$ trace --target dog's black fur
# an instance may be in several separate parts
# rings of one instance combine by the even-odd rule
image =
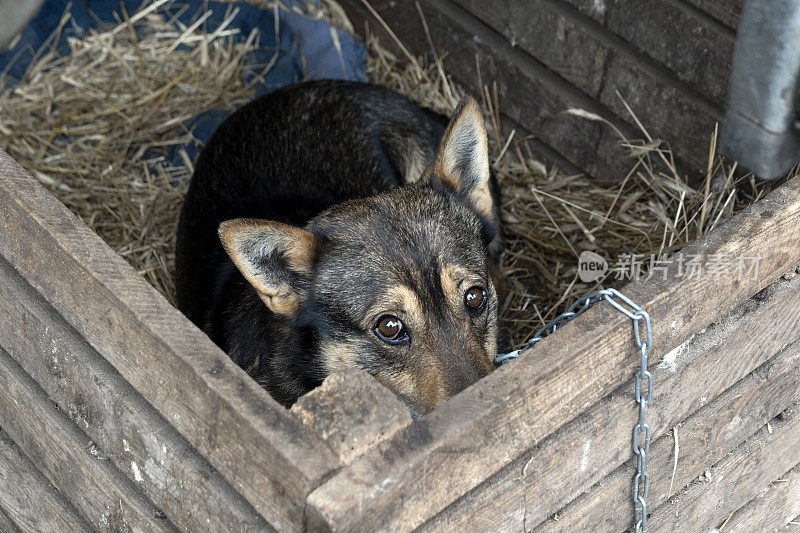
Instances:
[[[489,175],[485,131],[474,100],[464,99],[448,129],[445,118],[420,108],[391,90],[359,83],[326,81],[300,84],[277,91],[241,108],[222,124],[199,156],[181,215],[177,241],[176,274],[179,308],[284,405],[289,405],[332,372],[361,366],[402,397],[415,413],[427,412],[490,371],[497,342],[497,297],[491,277],[502,247],[495,180]],[[407,337],[401,342],[382,340],[376,330],[376,321],[387,315],[399,317]],[[465,306],[464,292],[475,285],[485,291],[486,303],[478,312]]]

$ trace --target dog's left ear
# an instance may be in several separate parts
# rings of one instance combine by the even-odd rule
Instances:
[[[455,111],[442,139],[434,165],[431,179],[436,180],[457,193],[482,217],[493,226],[497,227],[498,221],[491,190],[488,154],[488,143],[482,115],[475,99],[467,95],[461,101]]]
[[[261,299],[274,313],[287,316],[295,316],[307,298],[307,286],[315,258],[320,248],[320,242],[317,236],[303,229],[272,221],[253,219],[235,219],[222,222],[219,228],[219,234],[222,245],[236,266],[247,280],[256,290]]]

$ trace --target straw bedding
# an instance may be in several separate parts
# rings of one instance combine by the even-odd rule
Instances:
[[[180,165],[168,164],[162,154],[169,145],[183,143],[190,134],[181,127],[195,115],[209,109],[236,108],[250,99],[253,92],[240,81],[245,53],[259,45],[257,36],[235,45],[229,32],[177,31],[162,20],[158,2],[103,32],[94,32],[71,42],[71,53],[63,58],[45,47],[19,85],[0,90],[0,146],[28,170],[172,302],[175,230],[180,206],[193,166],[187,157]],[[622,254],[635,253],[658,256],[686,245],[764,194],[773,184],[761,184],[714,153],[715,134],[709,131],[709,165],[705,183],[696,191],[675,170],[667,144],[649,136],[642,125],[642,140],[619,139],[630,152],[631,171],[615,183],[601,183],[581,175],[569,175],[546,167],[532,157],[521,134],[500,128],[498,96],[487,79],[487,87],[482,96],[491,145],[490,161],[501,185],[507,250],[504,261],[511,291],[502,305],[502,316],[517,344],[583,294],[601,285],[620,287],[627,280],[617,280],[613,269],[595,283],[585,285],[577,277],[577,255],[588,249],[613,262]],[[423,57],[396,57],[371,36],[367,36],[368,74],[372,82],[391,87],[423,105],[448,114],[464,92],[448,78],[446,50]],[[308,8],[307,16],[324,18],[345,29],[352,29],[338,4],[327,0],[318,8]],[[580,110],[569,110],[588,120],[598,119]]]

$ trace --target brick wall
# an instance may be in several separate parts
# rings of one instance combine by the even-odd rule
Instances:
[[[705,173],[710,135],[724,114],[736,30],[743,0],[495,0],[423,0],[419,2],[439,53],[447,51],[446,68],[461,83],[478,94],[478,67],[483,81],[497,81],[502,111],[510,124],[533,135],[536,156],[567,171],[583,171],[602,179],[619,179],[630,164],[619,147],[616,135],[608,128],[563,113],[568,107],[579,107],[603,116],[631,138],[643,137],[622,102],[629,104],[652,137],[666,140],[673,149],[682,170],[693,180]],[[372,0],[371,4],[409,49],[420,55],[430,50],[414,1]],[[360,0],[344,0],[345,7],[359,29],[367,19],[372,30],[379,27]]]

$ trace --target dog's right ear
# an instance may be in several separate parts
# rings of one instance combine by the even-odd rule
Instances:
[[[491,179],[488,155],[488,141],[483,119],[477,102],[471,96],[465,96],[457,107],[441,141],[438,153],[433,167],[432,178],[459,195],[479,215],[494,228],[498,227],[498,216],[491,190]]]
[[[254,286],[262,300],[275,313],[287,316],[294,316],[305,301],[307,295],[306,282],[312,271],[314,261],[320,246],[320,241],[314,234],[305,230],[277,222],[253,219],[235,219],[222,222],[219,228],[219,235],[224,248],[245,278]]]

